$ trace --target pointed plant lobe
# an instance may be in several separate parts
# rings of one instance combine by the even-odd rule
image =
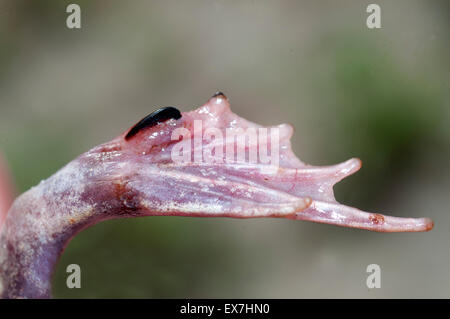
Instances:
[[[72,237],[85,228],[104,220],[121,217],[164,216],[226,217],[241,218],[274,217],[302,220],[381,232],[417,232],[430,230],[434,224],[429,218],[401,218],[366,212],[337,203],[332,186],[361,168],[361,160],[353,158],[337,165],[317,167],[305,164],[292,153],[290,140],[294,129],[289,125],[283,124],[267,128],[240,117],[231,111],[228,98],[220,91],[198,109],[181,114],[177,109],[171,107],[159,109],[110,142],[100,145],[81,155],[52,176],[16,199],[0,227],[0,295],[6,298],[42,298],[50,296],[52,270],[59,256]],[[245,150],[245,156],[230,157],[230,151]],[[260,160],[275,154],[277,163]],[[184,161],[174,161],[174,155],[184,153]],[[233,141],[243,137],[244,145],[234,146]],[[253,138],[251,133],[264,132],[264,138]],[[248,161],[252,154],[257,154],[258,161]],[[220,136],[227,137],[222,145]],[[228,140],[228,134],[234,137]]]

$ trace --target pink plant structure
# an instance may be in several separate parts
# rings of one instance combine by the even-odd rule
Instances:
[[[285,124],[275,126],[269,132],[266,146],[270,147],[277,143],[277,165],[257,162],[249,162],[243,158],[232,161],[220,160],[225,158],[226,152],[221,153],[208,130],[212,128],[226,135],[227,131],[258,129],[263,127],[242,118],[231,112],[228,99],[221,93],[217,93],[198,109],[182,114],[174,108],[160,109],[111,141],[96,147],[78,157],[49,178],[18,197],[13,203],[6,216],[2,215],[0,227],[0,295],[5,298],[50,298],[51,275],[58,258],[72,237],[82,230],[104,220],[123,217],[170,216],[253,218],[274,217],[317,222],[381,232],[418,232],[432,230],[433,222],[427,218],[401,218],[366,212],[340,204],[334,198],[333,185],[361,168],[361,160],[354,158],[336,165],[321,167],[307,165],[298,159],[291,150],[290,138],[293,133],[292,126]],[[215,149],[215,161],[195,160],[195,155],[201,146],[203,156],[205,150]],[[244,147],[244,151],[261,150],[261,140],[252,140]],[[173,161],[173,156],[183,149],[189,151],[186,162]],[[201,139],[195,142],[195,122],[202,123]],[[5,210],[10,204],[1,197],[0,208]],[[174,132],[185,132],[179,135],[174,139]],[[225,140],[226,147],[232,142]],[[277,139],[272,138],[276,131]]]

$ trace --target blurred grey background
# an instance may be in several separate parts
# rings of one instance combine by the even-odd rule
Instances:
[[[17,183],[18,192],[22,192],[46,178],[79,154],[118,135],[159,106],[174,105],[185,111],[202,104],[218,89],[227,94],[236,113],[252,121],[264,124],[292,123],[296,129],[292,142],[296,154],[305,162],[317,165],[329,165],[357,156],[365,163],[361,171],[334,187],[338,201],[366,210],[407,217],[432,217],[436,227],[429,233],[383,234],[304,222],[277,219],[248,220],[154,217],[104,222],[81,233],[69,245],[58,265],[53,282],[55,297],[156,298],[173,297],[246,298],[348,298],[431,298],[450,297],[450,231],[450,167],[450,72],[450,6],[448,1],[173,1],[22,1],[0,1],[0,148],[7,159]],[[82,12],[82,29],[72,31],[66,27],[66,8],[69,3],[80,4]],[[366,6],[373,2],[381,6],[382,29],[369,30],[366,26]],[[82,271],[82,289],[66,288],[66,266],[72,263],[80,264]],[[381,289],[368,290],[366,266],[373,263],[381,266]]]

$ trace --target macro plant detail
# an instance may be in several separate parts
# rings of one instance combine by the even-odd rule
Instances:
[[[70,240],[80,231],[101,221],[116,218],[152,216],[176,216],[249,218],[274,217],[302,220],[381,232],[418,232],[432,230],[433,222],[427,218],[401,218],[366,212],[338,203],[334,196],[333,185],[359,170],[362,161],[355,158],[336,165],[319,167],[308,165],[299,160],[292,151],[290,141],[293,131],[291,125],[281,124],[268,131],[266,142],[269,150],[276,140],[278,157],[276,166],[265,163],[245,161],[246,156],[229,161],[199,161],[173,162],[174,150],[180,150],[180,146],[189,144],[189,158],[193,158],[198,149],[217,150],[217,140],[202,133],[201,143],[194,143],[194,121],[201,121],[203,131],[213,128],[222,132],[264,128],[231,112],[229,101],[225,95],[219,92],[209,99],[206,104],[191,112],[181,113],[173,107],[159,109],[111,141],[95,147],[78,157],[52,176],[23,194],[15,200],[8,212],[0,212],[0,295],[5,298],[50,298],[51,276],[57,260]],[[244,146],[245,151],[261,150],[260,138]],[[181,129],[193,133],[182,138],[173,139],[173,131]],[[214,152],[214,156],[227,156],[227,152]],[[219,144],[220,149],[233,141],[226,140],[225,145]],[[239,147],[232,143],[231,149],[237,151]],[[277,139],[272,138],[273,131],[278,133]]]

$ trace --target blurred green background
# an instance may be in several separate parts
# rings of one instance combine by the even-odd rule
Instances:
[[[292,123],[296,129],[292,142],[296,154],[305,162],[317,165],[333,164],[357,156],[364,162],[362,171],[334,187],[338,201],[366,210],[407,217],[432,217],[436,228],[428,233],[382,234],[311,223],[277,219],[248,220],[154,217],[103,222],[81,233],[69,245],[58,265],[53,282],[54,296],[58,298],[162,298],[166,297],[255,298],[351,297],[362,298],[450,297],[450,253],[448,247],[450,239],[450,167],[450,72],[450,6],[448,1],[376,1],[381,7],[382,29],[370,30],[365,26],[367,5],[374,1],[129,1],[0,1],[0,148],[10,164],[20,193],[52,174],[80,153],[116,136],[159,106],[174,105],[185,111],[202,104],[218,89],[227,94],[236,113],[252,121],[264,124]],[[73,31],[66,27],[66,6],[72,2],[80,4],[82,12],[82,29]],[[65,284],[67,264],[78,263],[82,270],[82,289],[68,289]],[[373,263],[379,264],[382,272],[381,289],[369,290],[366,285],[366,266]]]

